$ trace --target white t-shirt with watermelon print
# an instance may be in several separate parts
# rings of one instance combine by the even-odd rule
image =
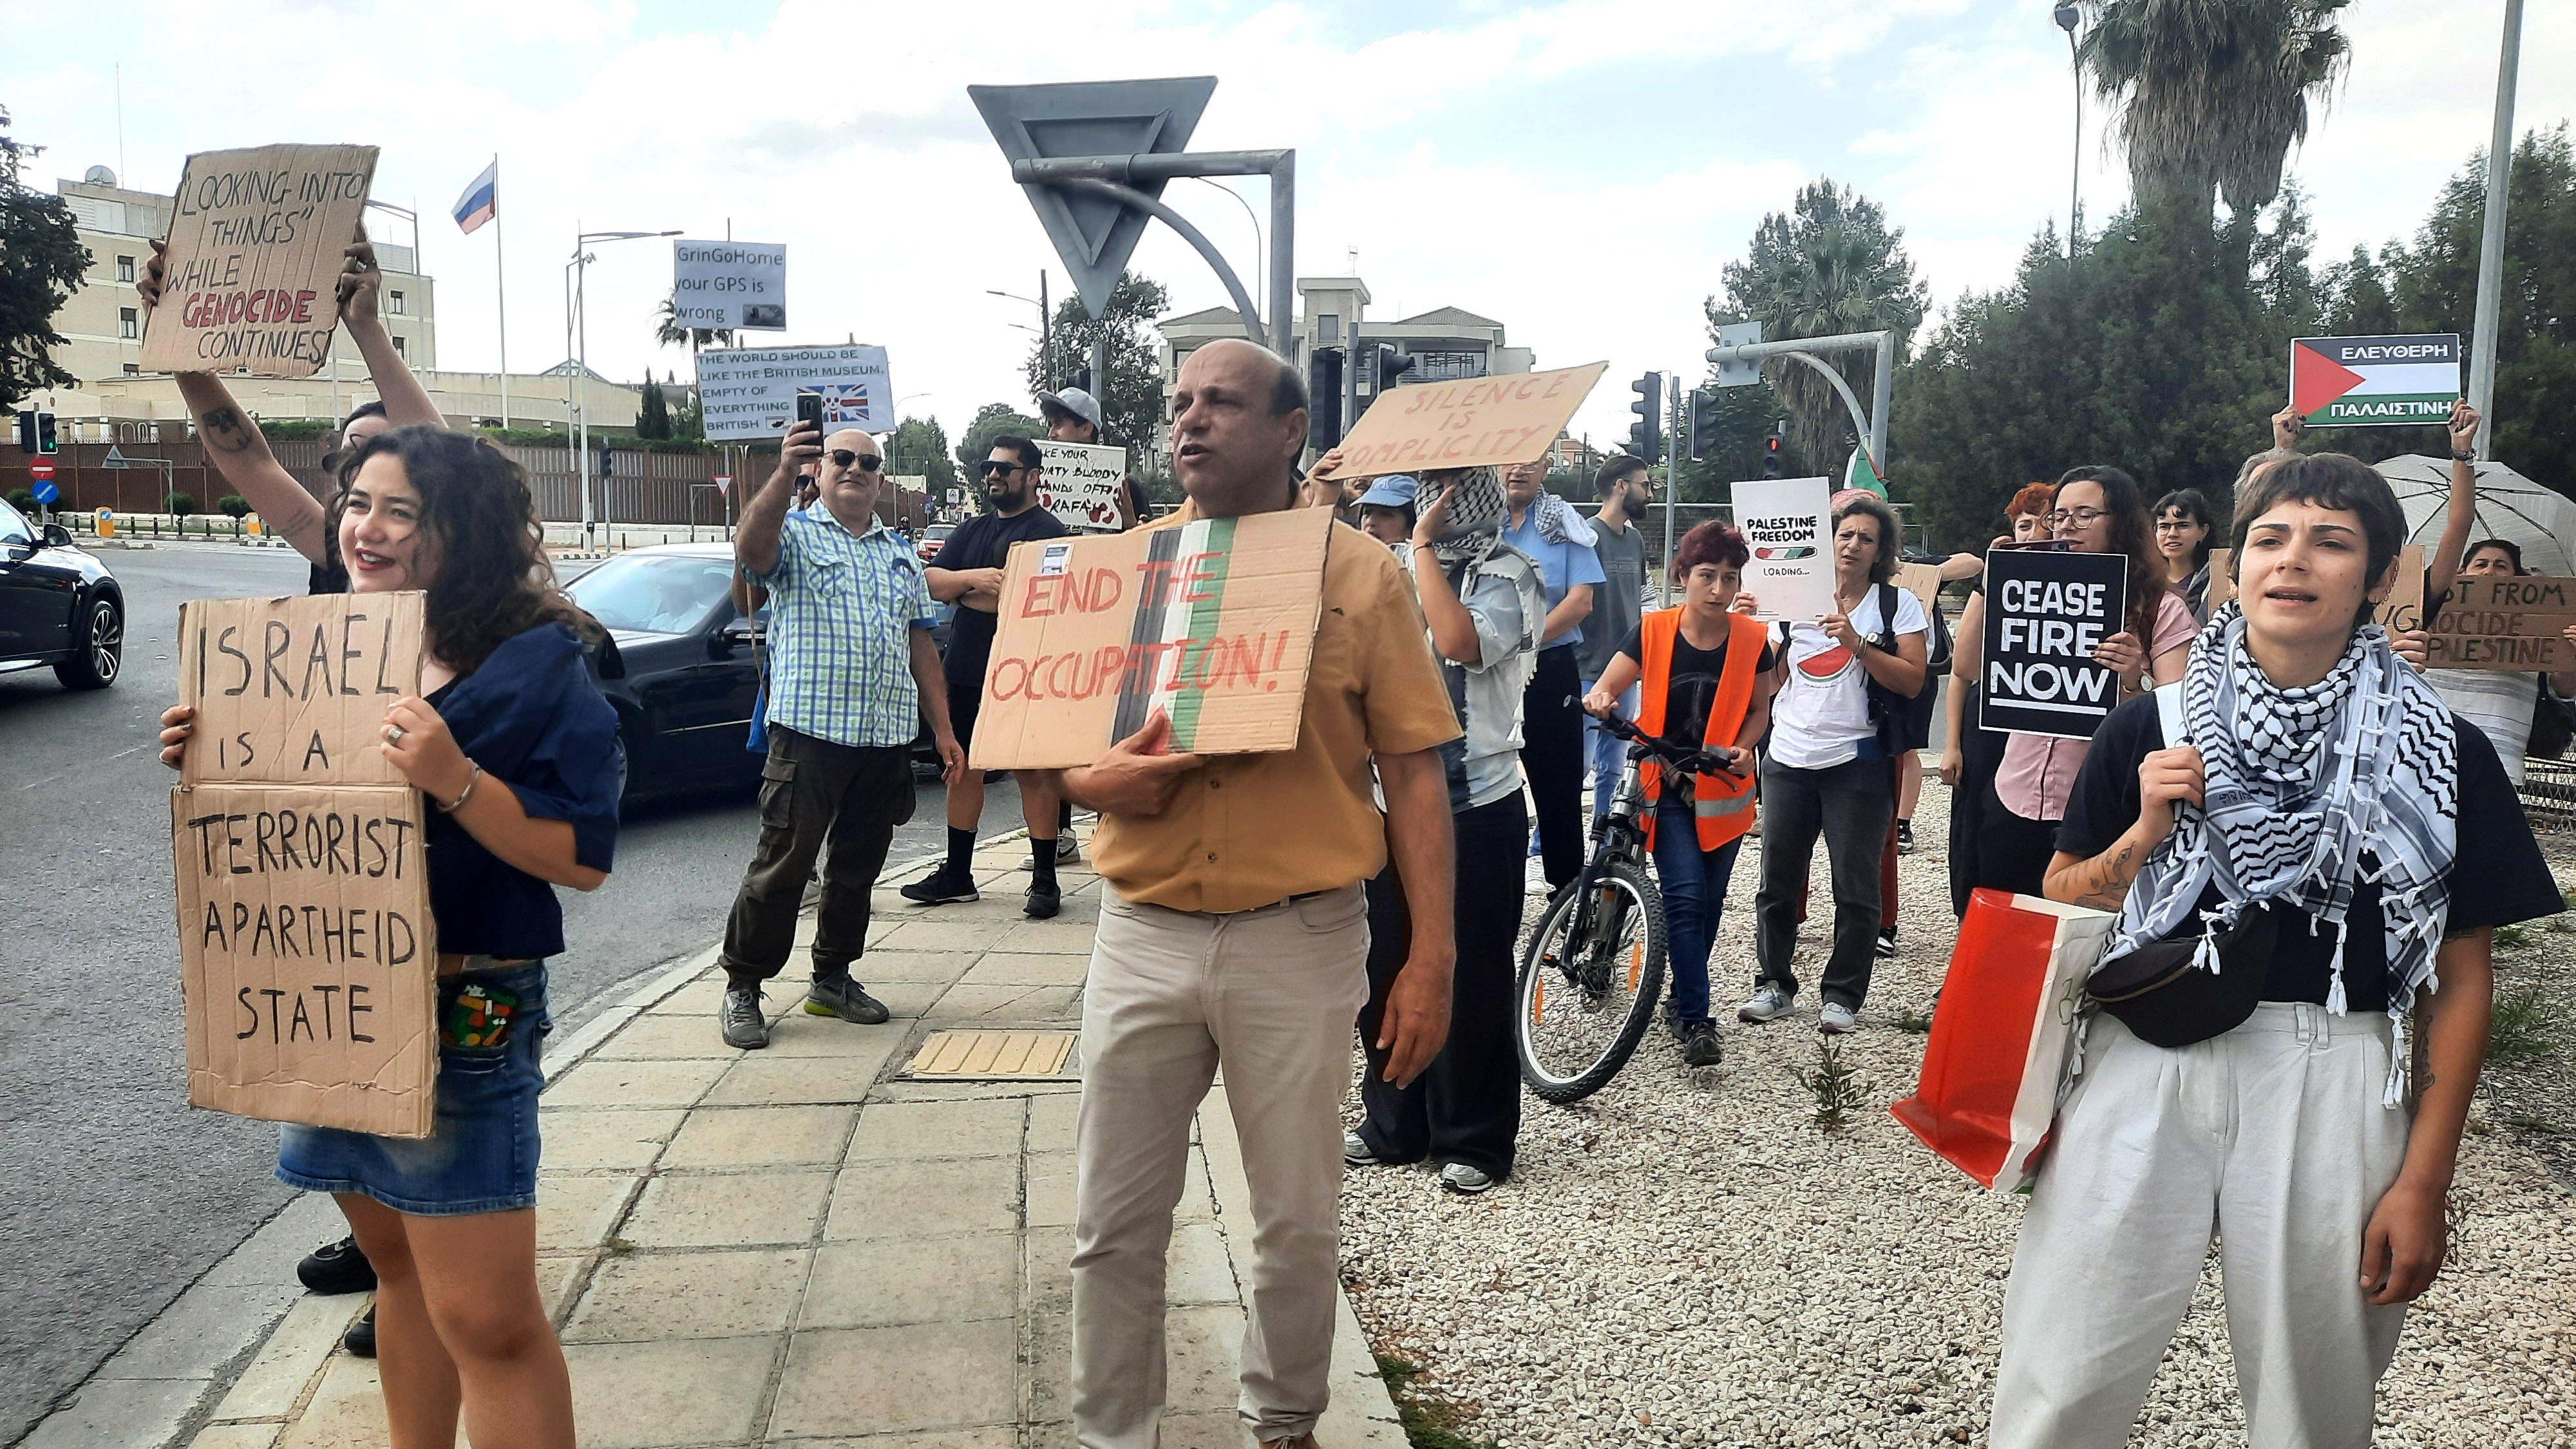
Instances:
[[[1802,769],[1825,769],[1852,761],[1875,733],[1869,717],[1865,669],[1851,652],[1811,621],[1788,626],[1788,679],[1774,699],[1769,757],[1780,765]],[[1885,630],[1878,604],[1882,591],[1873,586],[1849,615],[1855,632],[1865,641],[1880,640]],[[1908,590],[1896,588],[1895,634],[1928,634],[1928,622],[1919,600]]]

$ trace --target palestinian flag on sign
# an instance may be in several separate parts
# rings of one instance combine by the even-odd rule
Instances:
[[[2439,425],[2447,420],[2453,402],[2461,396],[2461,350],[2457,334],[2297,339],[2291,350],[2291,406],[2310,426],[2366,426]]]

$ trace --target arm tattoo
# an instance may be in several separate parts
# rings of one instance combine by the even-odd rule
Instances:
[[[2102,910],[2116,911],[2122,908],[2129,885],[2135,873],[2131,865],[2135,852],[2134,845],[2122,844],[2117,851],[2098,858],[2086,866],[2081,881],[2081,892],[2074,903]]]
[[[252,437],[237,409],[227,406],[209,410],[201,415],[201,432],[211,446],[224,453],[238,453],[249,447]]]

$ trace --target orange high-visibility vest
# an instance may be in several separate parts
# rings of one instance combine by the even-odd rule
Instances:
[[[1748,614],[1729,612],[1726,655],[1702,740],[1709,747],[1731,747],[1750,707],[1760,655],[1767,642],[1768,628]],[[1699,847],[1710,852],[1747,833],[1755,819],[1753,779],[1720,772],[1705,772],[1695,776],[1693,806]],[[1641,732],[1659,737],[1664,734],[1667,693],[1682,609],[1650,611],[1641,618],[1641,706],[1635,723]],[[1660,793],[1661,762],[1651,757],[1639,762],[1650,849]]]

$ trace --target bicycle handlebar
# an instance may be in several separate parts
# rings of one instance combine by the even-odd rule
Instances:
[[[1677,766],[1695,771],[1709,770],[1741,777],[1743,772],[1735,770],[1729,760],[1698,750],[1687,749],[1638,730],[1633,723],[1613,713],[1596,717],[1602,727],[1614,736],[1637,745]],[[1574,697],[1568,696],[1568,703],[1577,703]]]

